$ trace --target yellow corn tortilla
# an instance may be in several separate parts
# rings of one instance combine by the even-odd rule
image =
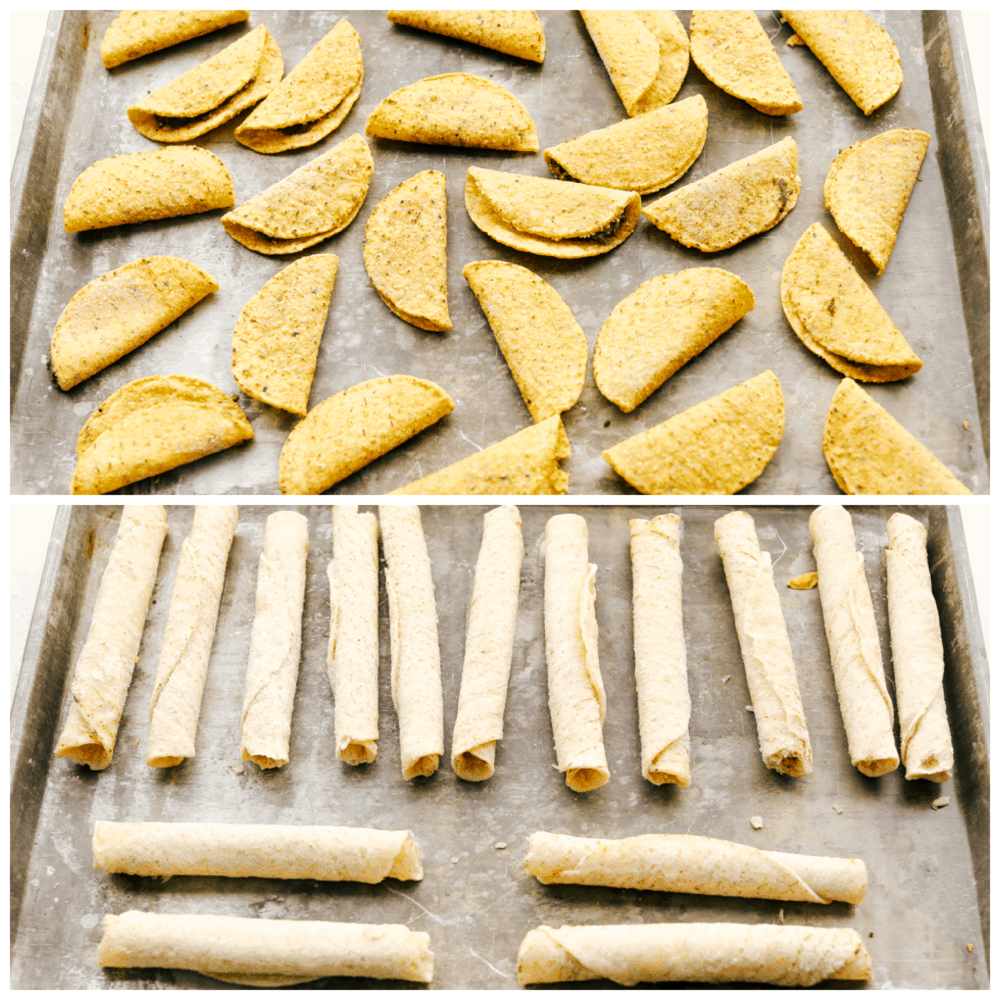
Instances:
[[[392,312],[408,323],[425,330],[442,331],[451,329],[447,293],[447,196],[445,175],[439,171],[427,170],[419,173],[400,184],[385,196],[373,210],[366,225],[363,252],[365,268],[379,295]]]
[[[575,258],[599,255],[615,248],[633,232],[641,209],[641,199],[637,193],[616,191],[608,188],[470,167],[467,174],[465,201],[470,218],[485,233],[506,246],[545,256]]]
[[[867,115],[887,102],[899,89],[903,81],[902,67],[897,47],[885,30],[867,15],[858,10],[781,10],[781,14],[859,108]]]
[[[365,132],[369,136],[412,142],[532,152],[538,151],[539,147],[535,125],[524,105],[502,86],[483,77],[464,73],[452,73],[422,79],[395,92],[381,101],[368,118]]]
[[[69,233],[199,213],[232,206],[234,202],[232,178],[224,163],[208,150],[193,146],[176,146],[108,158],[98,161],[83,172],[73,184],[63,208],[64,229]]]
[[[264,25],[261,25],[208,60],[128,109],[129,120],[140,134],[156,142],[187,142],[210,131],[265,98],[281,80],[284,64],[279,47]]]
[[[388,495],[561,495],[567,493],[569,476],[559,469],[558,462],[570,455],[570,445],[558,415],[553,415],[441,470],[393,491]]]
[[[258,152],[269,154],[313,145],[339,127],[359,97],[363,75],[363,64],[359,36],[348,21],[340,20],[235,131],[236,140]]]
[[[102,62],[108,69],[179,43],[249,19],[249,10],[201,10],[193,11],[171,10],[124,10],[114,19],[102,38],[101,49]]]
[[[454,402],[444,390],[433,382],[405,375],[375,378],[336,394],[314,407],[289,435],[279,457],[279,484],[282,494],[314,495],[322,492],[431,425],[453,410]]]
[[[447,10],[389,10],[386,16],[390,22],[444,35],[539,63],[544,62],[545,50],[544,30],[536,12],[529,10]]]
[[[242,410],[221,389],[199,379],[172,375],[147,377],[127,384],[108,397],[91,416],[80,431],[77,446],[77,462],[71,486],[73,495],[106,493],[253,438],[253,431]]]
[[[683,83],[689,64],[689,41],[682,24],[673,12],[668,10],[601,10],[579,12],[628,114],[634,117],[671,103]]]
[[[841,151],[832,164],[824,184],[824,201],[842,233],[868,255],[882,275],[894,246],[903,215],[923,162],[931,138],[927,133],[912,129],[895,129],[857,143]]]
[[[612,447],[603,453],[605,460],[640,493],[656,495],[711,494],[733,495],[759,477],[777,449],[784,431],[784,402],[779,381],[772,371],[768,370]]]
[[[756,14],[751,10],[713,10],[693,10],[689,26],[691,58],[708,79],[727,93],[744,101],[757,110],[770,115],[787,115],[801,111],[803,106],[796,89],[775,51]]]
[[[569,308],[553,287],[528,269],[516,264],[499,261],[482,261],[467,264],[462,272],[485,314],[533,419],[537,423],[571,408],[578,400],[584,385],[588,352],[586,337]]]
[[[57,322],[49,352],[49,366],[61,389],[68,390],[142,345],[219,286],[214,277],[189,261],[177,257],[152,256],[128,263],[88,283],[70,299]]]
[[[661,275],[646,281],[616,306],[600,331],[594,353],[594,378],[600,392],[624,412],[631,412],[683,365],[711,344],[755,306],[753,292],[739,277],[720,268],[691,268],[675,274]]]
[[[824,456],[837,484],[844,493],[851,495],[955,495],[971,493],[935,456],[850,378],[844,378],[831,400],[823,432],[823,448]]]
[[[271,405],[305,417],[321,338],[323,333],[339,261],[333,254],[313,254],[296,261],[277,273],[244,307],[237,321],[233,336],[232,374],[237,384],[249,395]]]
[[[713,252],[731,247],[778,224],[795,206],[801,187],[797,159],[797,145],[790,136],[780,141],[661,198],[642,209],[642,213],[660,229],[682,244],[708,252]]]
[[[786,318],[803,344],[842,374],[865,382],[886,382],[902,379],[920,370],[922,364],[848,259],[820,223],[814,223],[800,238],[782,267],[781,302]]]
[[[644,194],[659,190],[675,182],[687,171],[701,153],[707,133],[707,109],[703,96],[697,95],[679,102],[586,134],[545,150],[543,155],[548,166],[557,178]]]
[[[357,214],[366,197],[374,165],[367,143],[361,135],[355,134],[222,217],[221,222],[230,236],[249,249],[268,255],[294,253],[314,245],[345,229]]]

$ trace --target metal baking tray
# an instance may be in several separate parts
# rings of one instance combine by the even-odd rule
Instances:
[[[335,393],[377,375],[410,374],[438,382],[456,400],[453,414],[334,487],[332,493],[380,495],[443,467],[530,425],[530,416],[461,269],[473,260],[502,259],[526,266],[552,284],[572,309],[593,350],[600,328],[618,302],[656,274],[716,265],[743,277],[756,295],[756,308],[629,415],[602,398],[590,372],[580,401],[564,418],[573,453],[566,463],[572,495],[634,493],[601,457],[602,450],[770,367],[782,383],[788,413],[783,443],[748,494],[838,495],[821,451],[822,423],[841,376],[797,341],[778,302],[781,265],[808,226],[821,220],[844,249],[925,364],[922,372],[902,382],[867,389],[975,493],[988,494],[989,290],[986,156],[958,12],[875,11],[900,50],[906,83],[889,103],[866,119],[807,48],[784,45],[791,33],[775,10],[757,13],[803,98],[804,111],[785,118],[766,117],[716,88],[692,65],[677,99],[703,94],[709,109],[708,142],[678,188],[789,135],[797,141],[802,190],[797,206],[780,225],[723,253],[705,254],[676,243],[643,218],[629,240],[607,255],[565,262],[506,249],[475,228],[464,209],[464,179],[470,165],[550,177],[542,156],[370,140],[376,166],[366,203],[348,229],[307,252],[335,253],[341,262],[310,399],[313,406]],[[60,211],[75,177],[100,158],[155,148],[128,123],[125,108],[241,36],[247,26],[234,26],[106,71],[98,47],[114,12],[70,11],[51,17],[12,178],[11,353],[11,487],[14,494],[64,494],[70,487],[78,430],[103,400],[130,380],[157,374],[191,374],[237,394],[230,370],[232,332],[241,307],[294,256],[264,257],[236,244],[219,225],[221,212],[74,234],[64,232]],[[369,112],[390,92],[425,76],[458,71],[483,75],[505,86],[525,104],[536,123],[542,149],[625,118],[624,109],[577,12],[542,11],[548,49],[544,66],[387,22],[383,11],[350,11],[345,14],[360,33],[366,70],[361,97],[340,129],[315,147],[275,156],[259,155],[234,141],[235,120],[196,141],[220,156],[233,173],[238,205],[364,127]],[[45,369],[48,346],[58,317],[73,293],[106,271],[151,253],[187,257],[217,277],[220,289],[147,344],[65,394]],[[451,332],[428,334],[397,319],[380,300],[362,265],[364,223],[379,200],[401,181],[426,168],[447,175]],[[885,275],[846,243],[823,204],[822,184],[834,156],[852,143],[896,127],[921,128],[933,138]],[[278,453],[297,418],[239,394],[256,439],[121,491],[136,494],[277,494]],[[331,11],[254,12],[249,25],[267,24],[291,69],[342,15]]]
[[[373,765],[352,769],[334,757],[332,700],[325,665],[329,617],[326,569],[332,548],[330,509],[305,506],[310,535],[301,665],[294,709],[290,764],[267,773],[239,760],[239,720],[266,506],[244,507],[231,553],[195,756],[176,769],[155,771],[144,764],[149,702],[180,545],[190,529],[192,507],[169,507],[169,530],[113,763],[99,774],[51,756],[70,696],[68,680],[87,632],[98,585],[119,523],[119,507],[63,507],[57,518],[12,715],[12,986],[26,988],[228,988],[196,973],[162,970],[101,970],[94,961],[103,915],[128,909],[405,924],[430,934],[437,988],[515,988],[517,945],[537,924],[737,921],[854,927],[871,951],[877,988],[987,988],[989,885],[988,677],[958,509],[906,507],[929,526],[930,558],[946,648],[946,699],[956,750],[955,774],[945,785],[905,781],[902,769],[880,779],[865,779],[850,765],[829,660],[817,591],[791,591],[781,584],[813,567],[807,508],[751,507],[760,540],[773,558],[814,750],[814,774],[793,780],[763,768],[713,523],[728,507],[521,506],[525,555],[505,728],[494,777],[485,783],[461,783],[446,761],[432,778],[403,782],[388,677],[389,646],[384,581],[380,583],[381,674],[379,755]],[[166,881],[102,873],[91,868],[93,823],[98,819],[329,824],[411,830],[424,851],[423,882],[351,883],[179,877]],[[862,905],[790,903],[541,884],[523,872],[527,836],[538,829],[605,838],[664,831],[712,836],[769,849],[864,859],[870,887]],[[569,792],[556,765],[545,689],[541,539],[549,516],[569,509],[586,517],[597,581],[600,662],[609,703],[604,735],[612,778],[604,788],[584,795]],[[640,776],[630,603],[629,518],[681,513],[684,612],[691,696],[692,786],[652,786]],[[485,505],[422,507],[436,590],[448,749],[457,706],[468,609]],[[872,594],[891,688],[884,563],[885,523],[894,508],[868,506],[851,508]],[[394,985],[329,979],[328,987]],[[930,803],[944,794],[951,805],[935,811]],[[750,816],[763,817],[763,830],[752,830]]]

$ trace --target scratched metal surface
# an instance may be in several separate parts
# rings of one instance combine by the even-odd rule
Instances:
[[[431,778],[405,783],[400,775],[396,721],[389,694],[386,598],[381,589],[381,711],[379,756],[371,766],[353,769],[334,760],[332,701],[325,668],[328,622],[326,567],[332,546],[329,508],[307,506],[310,542],[302,651],[289,765],[269,773],[239,762],[239,720],[257,569],[267,507],[244,507],[230,559],[195,757],[173,770],[155,771],[144,765],[148,705],[179,549],[191,523],[191,507],[173,507],[149,617],[111,768],[98,774],[50,756],[68,707],[70,671],[85,638],[96,593],[119,520],[119,507],[77,506],[67,519],[66,540],[50,549],[51,603],[40,605],[14,711],[14,866],[25,887],[20,919],[12,922],[12,985],[33,988],[228,988],[195,973],[163,970],[101,970],[94,959],[103,915],[135,908],[157,912],[404,923],[431,936],[436,988],[515,988],[517,946],[527,930],[541,923],[773,922],[856,928],[873,956],[876,988],[986,988],[988,981],[980,913],[988,920],[988,764],[982,744],[986,705],[985,654],[976,623],[966,628],[962,599],[968,563],[960,528],[949,526],[946,508],[906,508],[930,525],[932,565],[946,629],[948,707],[958,749],[956,775],[944,786],[904,781],[902,770],[872,781],[850,766],[829,663],[817,591],[780,590],[814,751],[814,774],[801,780],[777,776],[761,763],[726,585],[712,533],[714,520],[728,508],[522,507],[525,556],[505,733],[491,781],[463,784],[446,764]],[[358,884],[178,877],[166,882],[93,871],[89,838],[96,819],[324,824],[410,829],[423,848],[426,877],[419,883]],[[522,872],[528,834],[540,829],[589,836],[619,837],[650,832],[698,833],[777,850],[864,859],[870,872],[867,899],[856,907],[542,885]],[[569,791],[555,768],[545,682],[540,541],[549,515],[581,510],[589,524],[591,560],[596,563],[601,666],[608,697],[605,740],[612,779],[604,788],[582,796]],[[640,777],[632,646],[628,517],[681,512],[685,626],[691,697],[692,786],[656,788]],[[439,616],[447,748],[456,710],[469,599],[485,506],[423,507],[423,525],[432,560]],[[806,508],[754,508],[759,538],[774,560],[778,582],[813,569]],[[858,544],[863,551],[891,687],[885,596],[884,525],[893,508],[853,507]],[[404,986],[330,979],[325,986]],[[952,804],[936,812],[930,802],[943,793]],[[753,815],[763,817],[762,831],[749,827]],[[34,816],[25,803],[40,796]]]
[[[467,216],[462,195],[469,165],[551,177],[541,156],[370,140],[376,166],[367,200],[352,226],[308,252],[335,253],[341,260],[311,395],[311,404],[379,374],[411,374],[438,382],[457,402],[453,414],[334,487],[332,493],[380,495],[458,460],[529,425],[529,414],[461,269],[471,260],[504,259],[527,266],[552,284],[572,309],[593,351],[599,330],[617,303],[650,277],[697,266],[720,266],[737,274],[755,291],[756,309],[701,355],[687,364],[632,414],[623,414],[599,394],[591,378],[565,422],[574,451],[567,463],[571,495],[634,493],[601,458],[602,450],[771,367],[781,380],[788,410],[784,440],[770,464],[746,492],[767,495],[831,495],[839,492],[821,453],[821,434],[828,405],[841,377],[797,340],[782,314],[778,294],[781,265],[807,226],[821,220],[843,248],[848,246],[823,206],[822,183],[839,149],[893,127],[919,127],[934,137],[886,272],[881,278],[856,250],[850,257],[925,365],[905,382],[871,386],[869,392],[956,473],[974,493],[989,493],[979,413],[988,395],[988,344],[971,351],[962,289],[977,282],[987,290],[976,323],[988,316],[988,266],[970,265],[963,256],[978,198],[972,177],[957,182],[970,202],[950,209],[945,187],[983,138],[960,117],[947,72],[924,45],[930,11],[873,12],[898,44],[906,83],[888,105],[865,118],[807,48],[784,45],[791,32],[773,12],[761,11],[762,22],[803,98],[805,111],[786,118],[765,117],[712,85],[692,63],[678,99],[702,93],[709,107],[709,131],[704,151],[679,184],[687,184],[789,135],[798,142],[802,192],[795,210],[776,228],[722,253],[707,255],[674,242],[644,218],[624,245],[607,254],[581,261],[561,261],[506,249],[479,231]],[[70,235],[62,229],[61,208],[76,176],[100,158],[155,148],[130,125],[124,109],[241,36],[248,27],[235,26],[106,72],[99,58],[99,42],[114,12],[68,12],[46,43],[51,71],[37,95],[41,126],[33,148],[23,151],[25,196],[18,217],[12,283],[22,306],[13,311],[11,491],[22,494],[68,492],[79,428],[103,400],[130,380],[166,372],[197,376],[236,394],[230,370],[231,335],[240,309],[293,256],[260,256],[235,243],[217,222],[222,212]],[[386,22],[383,12],[348,12],[361,37],[366,74],[361,96],[342,127],[316,147],[265,157],[234,141],[235,120],[196,141],[220,156],[233,173],[237,205],[358,131],[381,98],[428,75],[461,71],[485,75],[515,93],[536,121],[542,149],[625,117],[622,106],[577,12],[542,12],[549,54],[543,66]],[[65,304],[83,285],[115,267],[150,253],[185,256],[217,277],[221,288],[144,346],[65,394],[45,370],[50,335]],[[451,332],[422,332],[390,314],[368,279],[360,256],[365,222],[377,202],[404,179],[431,167],[447,175]],[[296,418],[240,394],[239,400],[254,427],[254,441],[129,487],[124,493],[203,494],[277,494],[277,456]],[[331,11],[254,12],[249,27],[266,22],[291,69],[341,15]],[[933,104],[951,107],[947,127],[938,135]]]

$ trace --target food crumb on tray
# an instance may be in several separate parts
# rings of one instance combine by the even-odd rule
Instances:
[[[761,816],[754,816],[750,818],[750,824],[753,829],[759,830],[763,828],[763,822]]]
[[[931,804],[932,808],[936,810],[946,807],[950,802],[950,798],[945,795],[934,800]]]

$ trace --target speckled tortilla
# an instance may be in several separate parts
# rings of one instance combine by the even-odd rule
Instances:
[[[233,505],[196,505],[190,534],[183,543],[171,597],[150,706],[150,728],[147,742],[146,764],[153,767],[173,767],[196,755],[195,741],[230,549],[238,520],[238,508]]]
[[[649,520],[633,519],[629,521],[632,571],[632,616],[642,775],[653,784],[674,783],[682,787],[690,786],[689,725],[691,706],[687,680],[687,662],[682,613],[682,564],[679,547],[680,516],[667,513]]]
[[[232,206],[234,202],[232,177],[222,160],[207,150],[193,146],[178,146],[112,157],[98,161],[82,173],[73,184],[63,208],[64,229],[69,233],[194,214]]]
[[[536,423],[563,412],[575,405],[584,387],[588,353],[586,337],[567,305],[551,285],[526,268],[514,263],[499,261],[481,261],[467,264],[462,271],[483,310],[532,417]]]
[[[773,576],[770,554],[760,548],[752,516],[746,512],[734,511],[716,520],[714,534],[722,559],[753,708],[761,754],[765,766],[782,774],[799,777],[812,773],[812,750],[791,646]]]
[[[850,514],[841,506],[825,505],[816,508],[810,516],[809,527],[813,539],[823,617],[835,683],[848,742],[851,763],[868,777],[877,777],[895,770],[900,765],[893,734],[893,710],[886,684],[871,597],[865,574],[863,555],[855,549],[854,529]]]
[[[250,12],[246,10],[198,10],[192,11],[170,10],[124,10],[112,22],[102,39],[101,54],[104,66],[109,69],[145,55],[214,31],[226,26],[248,20]]]
[[[452,739],[451,756],[452,768],[459,777],[469,781],[483,781],[494,775],[496,744],[503,737],[504,715],[516,624],[521,565],[524,551],[519,510],[514,506],[500,506],[484,515],[482,540],[475,571],[457,711]]]
[[[801,189],[796,143],[790,136],[779,142],[731,164],[646,206],[641,212],[660,229],[682,244],[707,252],[727,249],[750,237],[773,228],[794,208]]]
[[[104,770],[111,764],[119,723],[134,669],[167,527],[166,509],[161,505],[125,505],[122,509],[118,533],[101,580],[87,638],[75,666],[71,683],[72,698],[68,716],[55,750],[56,757],[66,757],[93,770]]]
[[[391,22],[448,36],[539,63],[543,62],[545,54],[545,39],[542,24],[536,12],[531,10],[389,10],[386,17]]]
[[[312,145],[326,137],[342,123],[360,95],[363,72],[363,64],[359,36],[350,23],[342,19],[270,93],[267,97],[235,130],[236,140],[258,152],[269,154]]]
[[[873,974],[872,963],[857,933],[853,929],[719,923],[672,923],[549,927],[545,924],[529,932],[521,943],[518,956],[519,984],[572,982],[606,978],[627,987],[646,982],[713,982],[763,983],[795,987],[813,986],[827,979],[871,981]]]
[[[308,495],[320,493],[436,422],[454,409],[454,401],[441,387],[432,382],[405,375],[396,375],[369,380],[334,395],[314,407],[290,433],[279,456],[279,483],[282,494]]]
[[[391,654],[391,694],[398,718],[402,776],[407,780],[420,776],[428,777],[436,771],[444,751],[442,690],[435,596],[429,556],[423,533],[419,506],[380,505],[379,516],[386,567],[385,578],[388,598]]]
[[[313,254],[296,261],[277,273],[241,310],[232,338],[232,374],[237,385],[252,398],[305,417],[321,339],[326,322],[339,261],[333,254]]]
[[[57,322],[49,352],[49,366],[61,389],[68,390],[142,345],[209,294],[220,288],[215,278],[191,262],[178,257],[152,256],[131,262],[113,270],[88,283],[70,299]]]
[[[104,919],[104,933],[97,952],[97,963],[104,967],[189,969],[226,982],[245,986],[270,987],[295,985],[330,975],[404,980],[427,983],[432,980],[434,959],[428,934],[399,925],[372,925],[277,919],[243,918],[202,914],[153,914],[132,910],[119,915],[107,914]]]
[[[263,769],[281,767],[289,761],[292,712],[299,668],[302,620],[308,546],[308,518],[292,511],[281,511],[268,516],[265,526],[264,543],[258,570],[255,610],[241,719],[241,754],[243,760],[251,760]]]

